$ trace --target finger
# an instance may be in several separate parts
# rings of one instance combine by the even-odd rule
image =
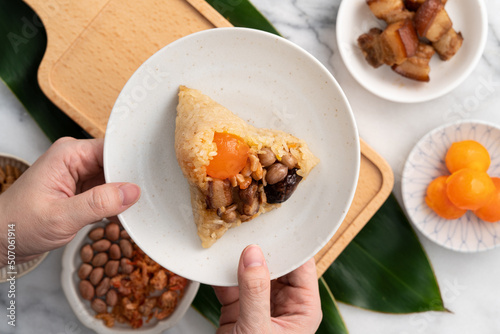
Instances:
[[[258,245],[251,245],[243,250],[239,263],[238,274],[241,325],[250,332],[257,332],[264,327],[270,324],[270,277],[263,253]]]
[[[239,289],[237,286],[231,287],[229,287],[213,286],[214,291],[218,299],[222,305],[228,305],[233,303],[239,299]]]
[[[314,288],[318,289],[317,274],[314,257],[307,261],[307,262],[287,275],[280,279],[280,282],[285,283],[293,287],[302,288],[314,289]]]
[[[272,315],[275,317],[288,316],[292,315],[301,319],[301,323],[308,328],[318,328],[322,318],[321,303],[315,263],[313,258],[304,264],[290,273],[278,279],[273,286],[273,295],[272,297],[273,311]]]
[[[230,324],[234,324],[237,320],[240,312],[239,303],[239,289],[237,286],[231,287],[225,287],[213,286],[214,291],[218,299],[222,305],[221,310],[221,315],[219,321],[219,325],[221,329],[226,325]]]
[[[217,328],[216,333],[217,334],[233,334],[234,332],[234,324],[231,323],[231,324],[222,325]]]
[[[74,169],[76,175],[78,175],[78,179],[75,178],[75,180],[84,180],[90,176],[91,177],[102,171],[103,163],[103,151],[104,141],[101,137],[100,139],[95,139],[81,140],[77,141],[76,151],[80,159],[79,163],[72,164],[72,159],[68,162],[68,166],[70,169]]]
[[[137,202],[140,196],[140,189],[137,185],[130,183],[109,183],[92,188],[80,194],[60,201],[60,212],[65,213],[68,217],[69,222],[73,225],[75,232],[84,226],[93,222],[109,217],[114,216],[124,211]]]
[[[77,182],[81,181],[93,176],[102,171],[103,163],[103,153],[104,139],[94,139],[76,140],[72,138],[61,138],[52,145],[48,152],[48,157],[55,161],[60,160],[73,178]],[[54,159],[53,156],[60,157]]]

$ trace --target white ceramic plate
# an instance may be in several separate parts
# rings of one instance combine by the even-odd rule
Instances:
[[[435,178],[441,175],[449,175],[444,160],[447,150],[453,142],[465,140],[475,140],[481,143],[489,151],[491,158],[491,164],[488,172],[490,176],[500,176],[500,129],[497,125],[476,121],[461,121],[435,129],[423,137],[411,152],[405,165],[402,180],[402,192],[404,204],[408,215],[413,224],[427,237],[440,245],[453,250],[465,252],[474,252],[488,250],[500,245],[500,223],[490,223],[480,220],[470,211],[457,220],[449,220],[441,218],[427,206],[424,199],[428,184]]]
[[[347,68],[356,80],[369,91],[382,98],[396,102],[407,103],[422,102],[437,98],[451,91],[467,78],[477,64],[483,52],[486,43],[487,33],[487,14],[483,0],[457,0],[449,1],[445,7],[453,23],[453,28],[462,33],[464,40],[462,47],[453,58],[446,62],[440,60],[435,54],[430,63],[430,82],[419,82],[405,78],[393,72],[389,66],[384,65],[376,69],[368,64],[357,44],[358,37],[373,27],[385,28],[386,24],[382,20],[378,20],[371,12],[365,0],[350,0],[341,2],[337,17],[337,43],[342,58]]]
[[[138,203],[118,217],[131,236],[149,256],[166,268],[184,277],[207,284],[228,286],[237,284],[237,265],[242,250],[249,244],[259,244],[264,251],[272,279],[286,274],[305,262],[324,246],[340,225],[352,201],[359,172],[360,149],[357,130],[351,109],[340,87],[326,68],[302,49],[281,37],[260,31],[241,28],[219,28],[190,35],[168,45],[145,62],[130,79],[119,96],[110,117],[105,138],[104,159],[105,176],[108,182],[128,181],[138,183],[142,188],[142,196]],[[230,230],[208,250],[201,247],[192,216],[188,185],[177,163],[174,150],[174,134],[178,87],[182,84],[200,90],[255,126],[282,129],[305,140],[312,151],[321,161],[290,199],[279,208]]]
[[[97,226],[105,226],[108,221],[104,221],[87,226],[80,230],[75,237],[65,248],[62,259],[62,263],[61,282],[64,293],[74,313],[83,324],[97,333],[102,334],[124,334],[128,333],[145,334],[153,334],[160,333],[176,325],[182,318],[190,306],[196,295],[199,287],[199,282],[189,282],[186,288],[184,295],[178,304],[174,312],[168,317],[160,321],[154,318],[148,323],[144,322],[142,327],[135,329],[131,328],[129,325],[116,322],[113,328],[106,327],[103,321],[95,318],[95,311],[91,309],[89,301],[82,298],[79,292],[79,283],[78,270],[82,262],[80,256],[80,249],[86,244],[92,241],[86,236],[90,230]]]

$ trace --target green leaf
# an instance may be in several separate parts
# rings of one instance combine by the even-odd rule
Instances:
[[[219,320],[221,312],[221,305],[217,298],[215,293],[212,287],[201,283],[198,292],[192,304],[195,309],[215,326],[219,326]]]
[[[235,26],[251,28],[257,29],[280,35],[278,31],[274,27],[253,5],[250,1],[246,0],[207,0],[208,3],[230,22]]]
[[[72,136],[78,138],[83,138],[87,137],[86,133],[72,120],[55,106],[43,93],[38,85],[37,76],[38,67],[45,51],[47,39],[45,31],[37,15],[22,0],[0,0],[0,77],[17,97],[50,140],[54,141],[63,136]]]
[[[348,334],[348,331],[340,314],[337,307],[334,296],[323,278],[319,278],[319,288],[321,299],[322,310],[323,314],[323,318],[319,328],[315,334]]]
[[[338,301],[371,310],[390,313],[407,313],[429,311],[445,311],[439,288],[429,261],[417,237],[394,196],[392,194],[379,210],[325,273],[323,277]]]

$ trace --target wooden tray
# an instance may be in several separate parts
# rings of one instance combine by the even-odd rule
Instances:
[[[39,69],[38,76],[39,84],[46,95],[62,110],[94,137],[104,137],[107,122],[114,103],[126,81],[143,62],[162,47],[181,37],[198,31],[219,27],[231,27],[230,23],[203,0],[87,0],[83,1],[37,0],[25,0],[39,15],[47,31],[48,39],[47,49]],[[319,276],[324,272],[372,216],[390,194],[393,184],[393,175],[391,169],[381,157],[361,140],[361,166],[358,186],[353,203],[343,223],[333,238],[315,257]]]
[[[203,0],[72,0],[68,1],[54,0],[25,0],[39,15],[47,30],[48,42],[47,49],[38,72],[38,80],[42,90],[55,104],[94,137],[103,137],[111,110],[122,88],[130,77],[141,64],[162,47],[183,36],[199,31],[216,27],[227,27],[232,25]]]

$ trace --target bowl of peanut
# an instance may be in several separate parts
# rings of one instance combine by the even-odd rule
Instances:
[[[174,326],[185,314],[192,302],[199,288],[199,283],[188,280],[162,267],[146,255],[133,241],[119,223],[107,220],[87,226],[78,232],[76,236],[66,247],[63,255],[61,280],[64,293],[75,314],[84,325],[99,333],[107,334],[114,333],[158,333]]]
[[[29,163],[22,159],[9,154],[0,153],[0,195],[7,191],[22,174],[30,167]],[[9,265],[2,268],[0,268],[0,283],[5,282],[9,276],[8,272],[17,272],[16,277],[18,278],[28,273],[34,269],[45,259],[49,252],[47,252],[29,261],[15,265],[15,271],[10,266],[10,261],[15,262],[15,260],[9,249],[8,257]]]

